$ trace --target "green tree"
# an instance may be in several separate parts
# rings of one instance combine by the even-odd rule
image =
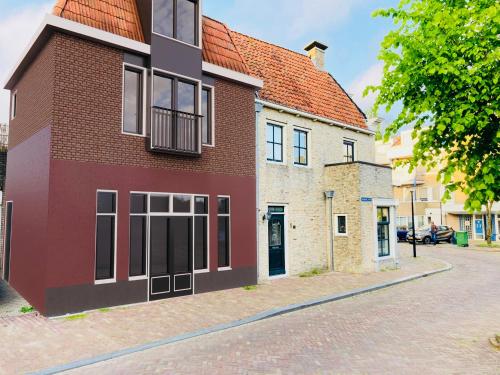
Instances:
[[[392,18],[396,28],[387,34],[382,43],[379,57],[384,63],[384,74],[380,85],[368,87],[364,93],[374,92],[378,95],[374,107],[375,114],[384,106],[388,112],[396,104],[403,106],[394,122],[386,129],[385,136],[386,140],[404,126],[414,127],[413,137],[417,138],[413,158],[408,161],[410,171],[419,165],[429,168],[439,167],[439,178],[446,187],[444,200],[451,199],[450,193],[458,189],[464,191],[468,197],[465,206],[468,211],[481,211],[484,205],[490,211],[493,202],[500,200],[500,130],[499,126],[500,24],[500,3],[496,0],[400,0],[398,7],[375,11],[374,16]],[[487,238],[491,242],[491,223],[488,219]]]

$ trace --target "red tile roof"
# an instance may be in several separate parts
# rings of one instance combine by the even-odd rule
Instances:
[[[225,24],[207,17],[203,17],[203,23],[202,27],[203,31],[203,60],[241,73],[250,74],[249,68],[240,54],[232,38],[231,33]]]
[[[259,93],[261,99],[291,108],[363,128],[367,128],[364,115],[343,89],[329,73],[317,69],[308,56],[232,31],[232,36],[240,52],[250,69],[251,73],[264,81],[264,86]]]
[[[112,33],[141,42],[145,42],[136,2],[135,0],[57,0],[56,4],[53,9],[53,14],[61,17]]]

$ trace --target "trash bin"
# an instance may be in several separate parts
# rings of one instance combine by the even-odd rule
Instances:
[[[468,241],[468,233],[464,231],[457,231],[456,234],[456,242],[457,246],[462,247],[467,247],[469,246]]]

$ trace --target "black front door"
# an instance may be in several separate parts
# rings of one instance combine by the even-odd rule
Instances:
[[[150,219],[150,279],[149,294],[150,300],[155,300],[191,294],[193,289],[193,265],[192,267],[193,260],[192,256],[193,252],[192,236],[193,232],[193,217],[166,217],[152,216]]]
[[[273,213],[269,220],[268,229],[269,259],[269,275],[272,276],[283,275],[286,273],[285,258],[285,244],[284,207],[272,207],[269,212],[279,212],[277,213]]]

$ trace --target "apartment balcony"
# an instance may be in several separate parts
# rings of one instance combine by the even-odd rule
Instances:
[[[152,114],[150,148],[151,152],[169,153],[193,156],[201,156],[201,118],[204,116],[158,107],[152,107]]]

